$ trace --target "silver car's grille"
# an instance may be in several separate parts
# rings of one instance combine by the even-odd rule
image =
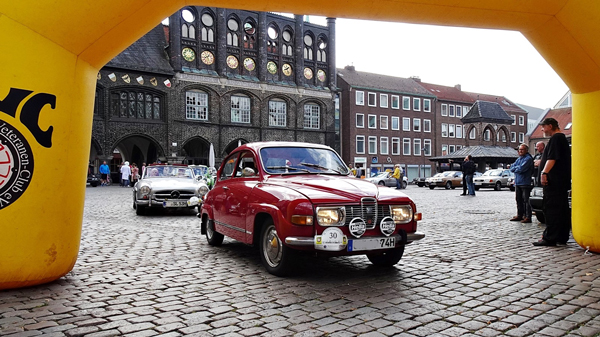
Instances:
[[[195,192],[191,190],[158,190],[160,191],[155,191],[153,194],[155,200],[162,200],[167,199],[171,200],[176,199],[188,199],[194,196],[195,196]]]
[[[373,198],[363,198],[361,201],[361,205],[345,206],[346,212],[346,220],[345,225],[348,225],[352,219],[357,218],[357,217],[363,219],[367,225],[367,229],[372,229],[385,217],[391,216],[390,208],[389,205],[378,205],[377,200]]]

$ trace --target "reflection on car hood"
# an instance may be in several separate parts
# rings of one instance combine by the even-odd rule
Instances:
[[[356,202],[365,197],[370,197],[379,199],[398,198],[406,195],[397,191],[386,188],[381,189],[376,185],[364,180],[345,176],[311,175],[298,175],[296,176],[273,176],[264,181],[265,183],[290,188],[306,196],[315,202]]]
[[[146,184],[150,185],[152,189],[161,189],[165,188],[172,189],[194,189],[200,186],[200,184],[206,184],[203,182],[198,182],[193,179],[183,178],[168,178],[160,177],[158,178],[145,178],[138,183],[141,184]]]

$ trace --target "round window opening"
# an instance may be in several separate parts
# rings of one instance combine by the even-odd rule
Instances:
[[[282,38],[285,40],[283,41],[290,42],[291,40],[292,35],[290,31],[286,30],[282,33]]]
[[[246,34],[253,35],[255,32],[255,28],[253,24],[249,22],[246,22],[244,25],[244,30]]]
[[[305,35],[304,38],[304,43],[308,46],[312,46],[313,42],[313,40],[311,36],[309,35]]]
[[[184,9],[182,12],[182,17],[185,21],[189,23],[193,23],[195,19],[195,17],[193,13],[189,10],[188,9]]]
[[[278,32],[276,28],[272,26],[269,26],[268,31],[268,35],[270,39],[276,39],[278,36]]]
[[[238,22],[234,19],[230,19],[228,22],[228,28],[232,31],[237,31],[239,27]]]
[[[213,25],[214,21],[212,16],[208,14],[203,14],[202,17],[202,22],[205,26],[209,26],[209,27]]]
[[[319,49],[324,50],[327,46],[327,42],[323,38],[319,38],[318,42],[317,44]]]

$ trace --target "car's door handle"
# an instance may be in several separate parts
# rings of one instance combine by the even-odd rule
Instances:
[[[223,186],[223,190],[229,190],[229,187],[225,186],[224,188]]]

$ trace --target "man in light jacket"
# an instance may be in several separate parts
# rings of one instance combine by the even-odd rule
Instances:
[[[529,154],[529,150],[528,146],[524,144],[520,144],[518,149],[519,157],[510,167],[510,171],[515,174],[515,185],[517,209],[517,215],[509,221],[519,221],[522,223],[531,223],[532,212],[530,203],[529,202],[530,193],[532,189],[532,173],[534,168],[533,163],[533,157]]]

